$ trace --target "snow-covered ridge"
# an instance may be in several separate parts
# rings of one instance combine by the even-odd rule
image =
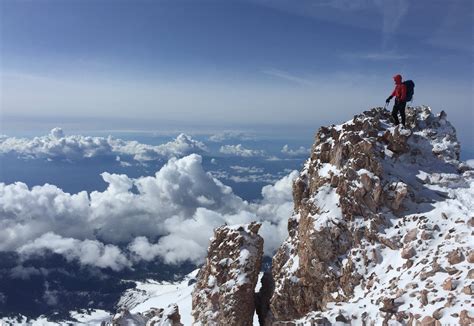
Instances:
[[[341,322],[387,324],[406,324],[410,322],[438,320],[443,323],[468,325],[471,321],[474,268],[474,258],[472,230],[474,223],[474,171],[466,164],[459,161],[460,148],[454,128],[446,119],[446,112],[434,115],[427,106],[407,109],[407,128],[392,126],[389,112],[380,108],[372,109],[339,126],[322,127],[317,134],[310,156],[294,185],[295,214],[289,220],[289,236],[274,257],[272,274],[275,288],[269,300],[270,311],[265,315],[267,322],[290,321],[308,324],[312,322],[329,323]]]

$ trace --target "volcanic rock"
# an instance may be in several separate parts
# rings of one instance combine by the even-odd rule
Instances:
[[[257,233],[261,225],[256,223],[246,225],[228,226],[222,226],[215,229],[213,238],[210,244],[206,260],[197,277],[197,281],[192,296],[192,314],[196,324],[207,325],[252,325],[255,307],[254,289],[258,279],[263,252],[263,240]]]

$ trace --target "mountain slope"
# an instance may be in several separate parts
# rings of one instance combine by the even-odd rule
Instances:
[[[473,268],[474,258],[472,230],[474,219],[474,172],[466,165],[458,161],[460,148],[454,128],[446,119],[445,113],[434,116],[427,106],[407,109],[407,120],[410,130],[391,125],[389,112],[380,108],[367,111],[342,125],[320,128],[309,158],[294,185],[295,212],[288,222],[289,236],[273,258],[273,270],[274,290],[269,301],[270,310],[264,316],[267,325],[279,321],[333,322],[340,321],[383,324],[396,321],[403,324],[416,320],[427,322],[432,319],[445,323],[458,323],[467,325],[472,312]]]

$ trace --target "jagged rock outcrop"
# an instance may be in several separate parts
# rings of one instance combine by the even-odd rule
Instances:
[[[192,298],[192,314],[196,325],[252,325],[255,308],[254,290],[258,279],[263,253],[263,239],[257,234],[261,224],[253,223],[247,225],[223,226],[215,229],[214,236],[211,240],[205,264],[198,273],[197,279]]]
[[[180,321],[180,316],[178,306],[175,304],[170,304],[166,309],[160,308],[152,308],[145,312],[132,314],[128,309],[123,308],[118,311],[112,318],[110,322],[103,323],[104,326],[108,325],[113,326],[184,326]]]
[[[269,325],[283,321],[296,321],[301,318],[306,322],[356,320],[360,324],[394,320],[405,323],[422,322],[423,318],[459,323],[461,310],[468,309],[470,298],[460,289],[470,284],[468,262],[464,258],[472,248],[472,229],[469,225],[474,209],[470,200],[474,200],[474,191],[457,192],[452,189],[474,187],[474,173],[468,166],[459,162],[460,147],[453,127],[446,119],[446,114],[433,115],[428,107],[407,108],[408,129],[393,126],[390,121],[390,113],[382,108],[372,109],[339,126],[322,127],[318,132],[310,156],[293,187],[295,213],[288,221],[289,236],[273,258],[272,272],[274,289],[269,302],[262,304],[269,306],[259,317]],[[442,292],[441,274],[455,276],[460,286]],[[268,291],[268,285],[264,285],[262,291]]]

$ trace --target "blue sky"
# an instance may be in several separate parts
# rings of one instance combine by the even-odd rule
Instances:
[[[392,74],[400,73],[416,82],[415,104],[427,104],[437,111],[444,109],[460,131],[462,141],[469,144],[473,137],[470,126],[473,118],[473,3],[469,0],[437,1],[380,0],[250,1],[45,1],[21,1],[1,0],[1,84],[2,129],[9,131],[39,123],[57,124],[71,119],[88,126],[91,118],[96,128],[112,128],[130,123],[130,128],[163,128],[168,125],[200,126],[302,125],[316,130],[321,124],[346,120],[363,109],[383,104],[393,85]]]

